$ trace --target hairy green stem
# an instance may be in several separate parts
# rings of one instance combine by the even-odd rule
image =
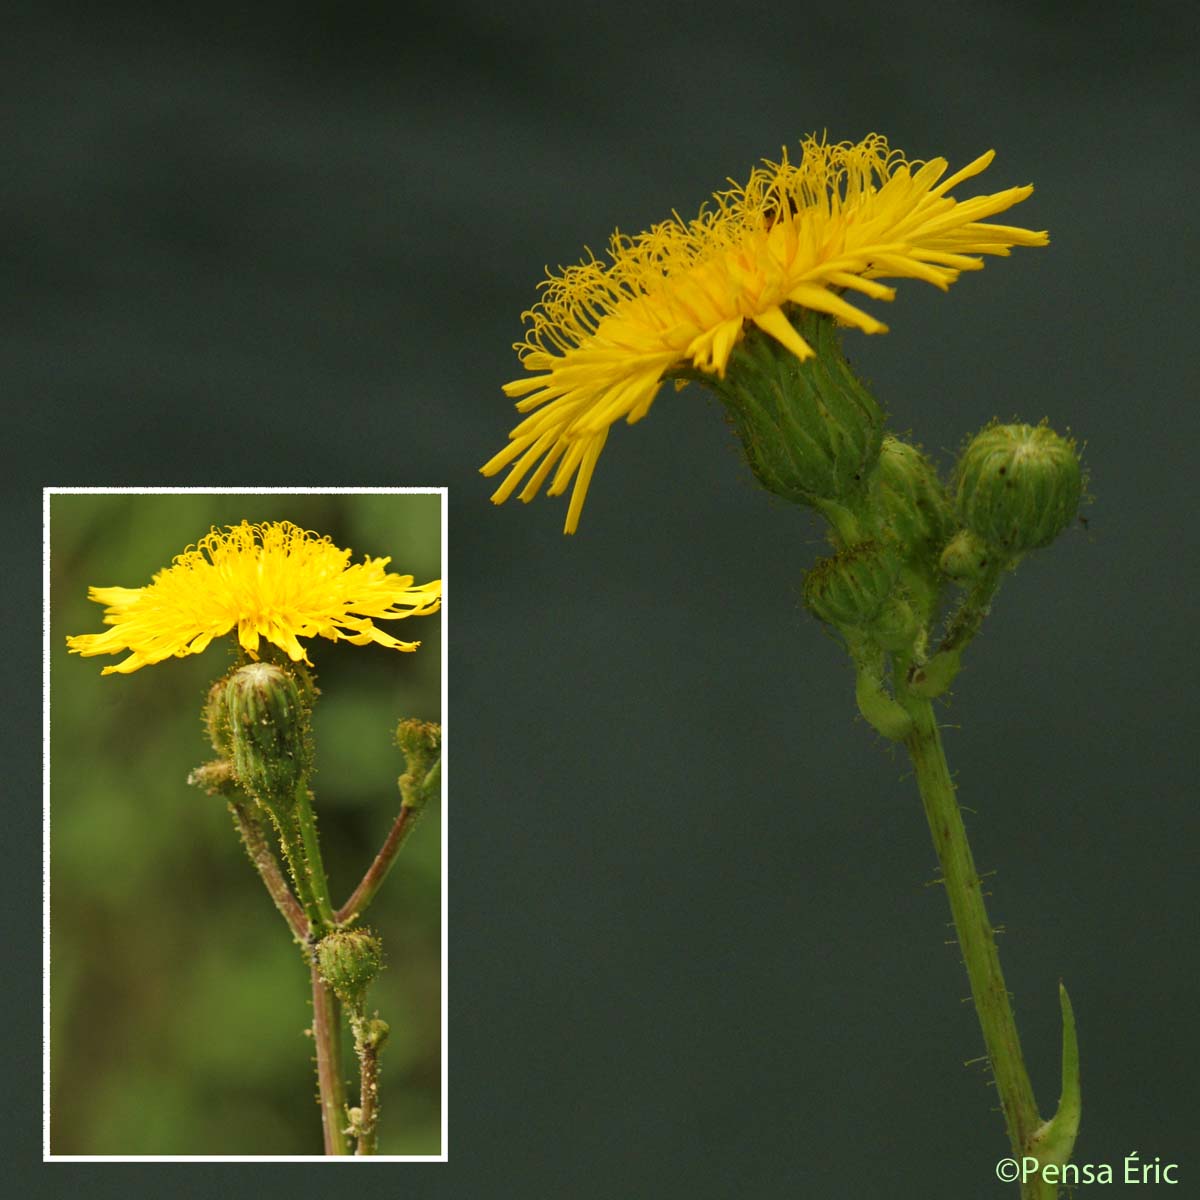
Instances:
[[[335,915],[335,921],[339,926],[351,923],[364,913],[378,891],[391,867],[398,852],[413,828],[417,810],[403,805],[383,845],[353,893]]]
[[[360,1075],[359,1107],[351,1112],[351,1130],[357,1140],[355,1152],[356,1156],[374,1155],[377,1151],[379,1104],[379,1062],[381,1050],[389,1031],[387,1023],[376,1018],[367,1019],[364,995],[360,994],[357,999],[348,1003],[350,1024],[354,1037],[355,1048],[359,1063]]]
[[[345,1089],[341,1071],[339,1005],[333,991],[321,978],[315,960],[311,968],[313,1004],[313,1033],[316,1050],[318,1084],[326,1155],[347,1155],[350,1147],[345,1134],[346,1111]],[[327,878],[323,864],[307,780],[303,779],[298,783],[291,819],[299,841],[297,852],[312,910],[310,919],[315,941],[333,928],[334,920]]]
[[[303,945],[308,941],[310,926],[304,910],[290,890],[264,834],[262,826],[254,811],[254,803],[239,795],[229,798],[228,806],[241,839],[251,860],[278,910],[287,922],[296,940]]]
[[[324,1141],[324,1151],[327,1156],[344,1156],[349,1154],[349,1144],[345,1133],[346,1115],[345,1089],[341,1071],[341,1053],[338,1003],[332,990],[322,980],[315,960],[311,966],[312,1001],[313,1011],[312,1032],[314,1041]]]
[[[280,841],[280,845],[295,887],[296,897],[304,909],[311,932],[318,937],[322,934],[324,924],[323,917],[313,893],[311,874],[308,869],[299,828],[293,813],[269,807],[268,811]]]
[[[314,923],[314,928],[326,932],[333,928],[335,922],[327,876],[324,868],[316,826],[316,820],[306,779],[297,785],[294,812],[294,818],[303,850],[303,862],[313,903],[318,916],[318,922]]]
[[[979,579],[971,586],[951,620],[945,635],[939,648],[939,652],[961,652],[978,632],[990,609],[990,605],[1005,572],[1012,563],[997,550],[985,565]]]
[[[322,981],[315,965],[311,969],[313,1014],[312,1031],[316,1056],[325,1153],[329,1155],[347,1155],[349,1150],[344,1130],[345,1112],[345,1092],[341,1074],[338,1005],[333,992]],[[293,895],[265,838],[261,824],[252,812],[250,803],[240,797],[229,800],[229,807],[248,853],[277,908],[284,917],[297,941],[309,946],[312,927],[304,909]],[[293,839],[282,838],[294,873],[298,870]]]
[[[355,1155],[362,1156],[374,1155],[377,1151],[378,1105],[378,1074],[379,1052],[377,1047],[370,1045],[359,1050],[360,1074],[360,1126]]]
[[[899,698],[913,720],[913,728],[904,740],[912,760],[923,804],[942,872],[942,877],[1007,1129],[1013,1155],[1020,1161],[1041,1123],[1021,1049],[1014,1016],[1000,965],[994,932],[986,912],[979,874],[976,869],[945,757],[932,705],[928,700],[901,689]],[[1022,1200],[1053,1200],[1058,1189],[1035,1176],[1022,1185]]]

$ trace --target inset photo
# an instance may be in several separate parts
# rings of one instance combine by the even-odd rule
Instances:
[[[444,606],[446,499],[445,489],[45,489],[44,1159],[318,1159],[359,1156],[420,1161],[446,1160],[446,614]]]

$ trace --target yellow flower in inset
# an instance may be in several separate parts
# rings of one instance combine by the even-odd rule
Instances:
[[[533,374],[503,387],[527,416],[511,433],[509,445],[481,469],[486,476],[511,468],[492,500],[501,504],[526,480],[518,498],[530,501],[553,471],[548,494],[559,495],[575,480],[564,531],[573,534],[608,428],[622,417],[632,424],[646,415],[662,383],[673,371],[694,370],[723,378],[730,356],[749,322],[804,360],[814,353],[787,317],[789,305],[812,310],[869,333],[886,332],[886,326],[843,297],[848,290],[876,300],[892,300],[895,290],[876,281],[881,277],[922,279],[945,290],[961,271],[982,268],[981,254],[1008,255],[1011,245],[1047,245],[1047,233],[982,222],[1030,196],[1031,185],[960,201],[950,198],[949,191],[987,168],[995,154],[990,151],[946,179],[947,160],[909,161],[877,134],[860,142],[834,145],[808,137],[798,163],[765,161],[744,184],[720,193],[688,223],[677,215],[635,237],[613,234],[607,263],[594,258],[547,276],[540,301],[526,315],[526,338],[516,345],[523,366]]]
[[[349,565],[350,551],[337,548],[328,540],[288,522],[254,525],[244,522],[223,532],[215,528],[141,588],[91,587],[88,598],[107,606],[103,622],[114,627],[104,633],[67,637],[68,648],[84,656],[133,652],[116,665],[105,667],[102,673],[129,673],[167,658],[200,653],[214,639],[236,628],[239,644],[255,660],[261,637],[280,648],[294,661],[309,661],[297,638],[318,636],[362,645],[373,642],[402,651],[414,651],[421,643],[400,641],[374,625],[374,620],[430,615],[440,609],[441,581],[414,586],[412,576],[387,573],[388,558],[365,558],[361,564]]]

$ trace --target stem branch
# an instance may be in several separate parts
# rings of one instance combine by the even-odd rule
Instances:
[[[430,794],[435,793],[440,783],[440,761],[426,774],[415,794],[419,802],[415,804],[403,804],[383,845],[351,896],[336,913],[334,919],[339,926],[351,923],[365,911],[379,890],[399,851],[414,827]]]
[[[990,606],[1006,570],[1015,565],[1015,559],[1001,557],[999,550],[994,550],[980,577],[970,588],[951,619],[938,652],[961,652],[978,632],[990,610]]]
[[[904,740],[913,762],[923,804],[936,849],[960,947],[1014,1156],[1019,1160],[1027,1152],[1031,1136],[1042,1124],[1023,1058],[1011,1004],[1002,973],[993,930],[987,915],[979,876],[974,863],[930,701],[902,690],[899,697],[913,719],[913,728]],[[1028,1200],[1052,1200],[1058,1189],[1035,1176],[1023,1184],[1022,1196]]]
[[[379,1100],[378,1084],[380,1051],[389,1031],[387,1023],[376,1018],[366,1018],[365,999],[361,993],[357,1000],[349,1002],[350,1022],[360,1069],[360,1085],[359,1108],[352,1113],[352,1130],[357,1139],[355,1156],[368,1156],[377,1153]]]
[[[377,1148],[378,1101],[378,1074],[379,1052],[375,1045],[366,1045],[359,1051],[360,1073],[360,1126],[355,1154],[360,1156],[375,1155]]]
[[[328,882],[323,863],[316,826],[316,820],[306,779],[297,785],[294,812],[295,823],[299,833],[303,851],[303,863],[314,904],[319,916],[319,928],[322,933],[333,928],[334,918]]]
[[[315,1048],[324,1140],[324,1151],[327,1156],[348,1155],[349,1147],[345,1132],[346,1114],[345,1088],[341,1073],[341,1063],[338,1003],[332,990],[322,980],[315,960],[311,966],[313,1017],[312,1029]]]
[[[311,933],[318,938],[323,931],[323,918],[313,893],[311,876],[307,868],[299,830],[293,813],[272,807],[268,810],[280,841],[280,845],[295,887],[296,898],[303,907]]]
[[[227,803],[239,834],[250,858],[278,910],[287,922],[296,940],[307,945],[310,927],[303,908],[292,893],[281,871],[277,860],[266,839],[261,824],[253,810],[253,803],[240,796],[233,796]]]

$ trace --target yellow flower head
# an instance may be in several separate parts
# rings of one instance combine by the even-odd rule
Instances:
[[[102,673],[129,673],[167,658],[201,653],[213,639],[236,629],[241,647],[255,659],[261,637],[286,652],[292,661],[309,661],[297,638],[319,636],[360,645],[375,642],[401,651],[414,651],[420,642],[402,642],[374,625],[373,620],[430,615],[440,609],[441,581],[413,586],[413,576],[387,573],[388,558],[365,558],[361,564],[349,565],[350,551],[337,548],[328,540],[288,522],[251,525],[245,521],[222,532],[215,528],[141,588],[91,587],[88,598],[107,606],[103,622],[114,627],[104,633],[67,637],[68,648],[84,656],[133,652],[118,664],[105,667]]]
[[[526,338],[516,345],[523,366],[532,373],[503,387],[527,416],[511,433],[509,445],[481,469],[486,476],[511,468],[492,500],[501,504],[523,483],[519,499],[530,501],[553,471],[548,494],[559,495],[575,479],[564,532],[575,533],[589,483],[610,426],[623,417],[631,424],[645,416],[667,374],[686,368],[723,378],[730,355],[749,321],[803,360],[814,352],[789,321],[784,307],[796,304],[873,334],[888,327],[843,297],[848,290],[875,300],[892,300],[894,289],[876,281],[881,277],[922,279],[945,290],[961,271],[982,268],[981,254],[1007,255],[1012,245],[1046,245],[1047,233],[983,222],[1030,196],[1032,185],[958,201],[947,193],[986,168],[995,155],[990,151],[945,179],[947,160],[909,161],[877,134],[855,144],[804,139],[800,161],[763,162],[744,184],[719,193],[687,223],[676,214],[637,237],[613,234],[607,263],[594,258],[547,276],[540,301],[526,315]]]

